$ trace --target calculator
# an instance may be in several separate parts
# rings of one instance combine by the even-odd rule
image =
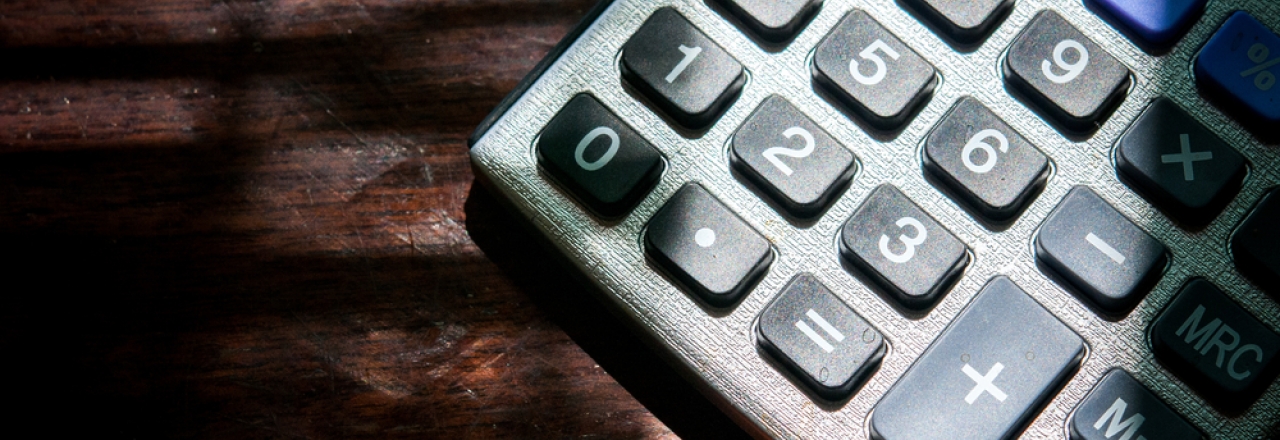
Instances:
[[[625,321],[750,433],[771,438],[946,439],[1047,438],[1097,439],[1280,438],[1280,86],[1280,1],[1254,0],[604,0],[479,126],[469,144],[475,174]]]

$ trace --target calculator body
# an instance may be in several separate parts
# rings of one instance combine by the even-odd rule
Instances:
[[[1238,270],[1229,245],[1234,233],[1280,179],[1280,152],[1263,124],[1243,119],[1197,81],[1194,68],[1200,50],[1236,10],[1246,10],[1273,31],[1280,30],[1280,4],[1264,0],[1211,1],[1170,48],[1140,47],[1108,17],[1079,1],[1021,0],[1009,3],[988,27],[968,36],[931,21],[916,2],[833,0],[817,1],[782,38],[751,27],[727,3],[716,0],[613,0],[600,3],[585,20],[475,132],[471,153],[478,180],[500,197],[587,281],[605,302],[750,433],[773,438],[886,438],[872,426],[878,405],[994,280],[1009,280],[1080,340],[1082,349],[1010,433],[1027,438],[1072,437],[1072,417],[1097,383],[1114,370],[1124,370],[1206,438],[1274,438],[1280,434],[1280,386],[1267,381],[1243,408],[1223,410],[1155,355],[1153,327],[1181,290],[1194,280],[1207,280],[1269,332],[1280,331],[1280,301]],[[1118,171],[1120,143],[1159,98],[1170,100],[1243,157],[1244,174],[1206,220],[1179,220]],[[1093,300],[1044,258],[1040,235],[1057,209],[1077,188],[1085,188],[1160,244],[1165,251],[1131,303],[1115,307]],[[823,395],[769,351],[762,315],[801,274],[818,282],[880,335],[883,350],[844,394]],[[768,264],[740,286],[738,296],[721,304],[704,300],[655,256],[650,230],[666,204],[694,182],[766,241]],[[1011,79],[1010,53],[1027,28],[1047,11],[1063,19],[1109,55],[1127,72],[1112,101],[1082,124],[1044,109]],[[736,92],[708,116],[685,118],[654,100],[624,59],[624,46],[657,11],[674,11],[742,66]],[[843,236],[848,222],[887,184],[962,244],[963,263],[924,295],[899,294],[849,255]],[[771,195],[736,155],[734,142],[757,111],[774,96],[782,98],[840,148],[852,153],[848,174],[814,209]],[[929,139],[961,102],[977,101],[1044,156],[1043,167],[1008,209],[965,198],[942,173],[930,171]],[[642,172],[642,193],[617,205],[594,205],[547,165],[538,146],[566,106],[585,94],[635,133],[596,133],[589,140],[608,147],[610,140],[638,135],[658,153],[657,171]],[[933,68],[926,93],[899,115],[871,116],[821,82],[819,46],[854,13],[866,16]],[[826,342],[836,333],[822,333],[819,320],[786,318],[804,325]],[[903,233],[888,238],[906,243],[922,235],[903,225]],[[578,164],[590,168],[606,160],[578,153]],[[1045,67],[1061,78],[1075,61]],[[890,64],[894,59],[884,48],[869,53]],[[873,78],[875,62],[867,61],[862,78]],[[970,157],[964,165],[981,169],[986,162]],[[978,373],[997,378],[987,367],[975,367]],[[1001,145],[988,138],[987,149]]]

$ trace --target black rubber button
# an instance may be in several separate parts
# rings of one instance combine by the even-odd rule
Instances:
[[[650,220],[644,238],[647,254],[661,269],[707,304],[716,307],[726,307],[736,303],[765,272],[774,258],[768,241],[697,183],[690,183],[681,188]]]
[[[938,80],[935,68],[862,10],[854,10],[846,15],[817,47],[814,58],[814,79],[850,111],[873,127],[884,130],[898,130],[928,100]]]
[[[670,7],[657,10],[637,31],[622,48],[621,70],[627,81],[644,95],[662,111],[681,125],[690,129],[701,129],[715,121],[718,117],[738,95],[746,78],[741,64]]]
[[[988,220],[1005,221],[1021,210],[1047,179],[1048,161],[1046,156],[980,102],[970,97],[962,97],[925,140],[925,168],[950,188],[951,192],[969,207]]]
[[[1158,278],[1168,259],[1165,246],[1118,212],[1087,187],[1077,186],[1071,190],[1043,223],[1035,239],[1036,255],[1041,262],[1064,280],[1088,303],[1098,308],[1104,315],[1115,316],[1127,314],[1143,297]]]
[[[846,259],[904,307],[919,310],[932,306],[950,286],[969,262],[966,245],[912,202],[895,187],[886,183],[875,189],[840,230],[840,251]]]
[[[1077,367],[1085,351],[1084,341],[1006,277],[1001,276],[990,281],[875,407],[870,424],[873,438],[885,440],[908,439],[996,439],[1011,438],[1021,431]]]
[[[1247,408],[1267,389],[1280,370],[1280,363],[1275,360],[1280,347],[1280,337],[1221,292],[1216,286],[1203,279],[1195,279],[1187,283],[1164,312],[1156,320],[1151,331],[1153,352],[1159,360],[1211,403],[1226,412],[1237,413]]]
[[[732,163],[771,199],[794,217],[807,218],[821,213],[848,182],[855,170],[853,154],[782,97],[775,95],[766,99],[737,131],[732,140]]]
[[[538,138],[537,151],[539,162],[547,173],[590,211],[603,218],[615,218],[625,215],[645,196],[658,180],[664,167],[660,152],[589,94],[579,94],[569,101],[552,119]]]
[[[1004,64],[1006,80],[1020,92],[1031,107],[1040,111],[1069,132],[1091,134],[1100,125],[1103,118],[1120,102],[1127,90],[1130,79],[1129,71],[1126,67],[1055,12],[1045,11],[1037,15],[1012,44]]]
[[[1216,217],[1237,192],[1245,174],[1245,159],[1237,152],[1204,126],[1167,98],[1160,98],[1148,107],[1120,141],[1116,156],[1117,167],[1125,182],[1175,220],[1190,226],[1202,226]]]
[[[1231,246],[1232,254],[1238,269],[1263,289],[1280,299],[1280,242],[1280,205],[1280,187],[1270,189],[1233,234],[1231,238]]]
[[[802,273],[790,281],[780,294],[760,315],[757,339],[761,347],[813,393],[826,400],[835,401],[848,397],[879,364],[886,351],[882,335],[811,275]]]
[[[820,8],[823,0],[719,0],[748,30],[763,40],[773,43],[779,43],[789,41],[802,29],[804,25]]]
[[[1013,0],[900,0],[901,3],[932,27],[947,41],[960,48],[969,48],[982,42],[1007,14],[1012,10]]]
[[[1154,395],[1144,386],[1123,369],[1114,369],[1105,375],[1085,398],[1073,413],[1070,424],[1072,440],[1164,439],[1173,440],[1198,440],[1203,438],[1201,433]]]

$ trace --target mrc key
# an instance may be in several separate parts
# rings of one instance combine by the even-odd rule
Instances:
[[[1194,279],[1186,284],[1168,307],[1156,320],[1151,330],[1151,341],[1155,356],[1210,402],[1224,411],[1234,413],[1243,411],[1267,389],[1280,370],[1276,355],[1280,348],[1280,337],[1229,298],[1213,284],[1203,279]]]

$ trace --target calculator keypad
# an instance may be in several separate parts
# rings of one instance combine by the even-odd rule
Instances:
[[[732,141],[733,164],[771,199],[791,215],[801,218],[811,217],[821,212],[845,185],[855,170],[854,155],[782,97],[774,95],[765,100],[738,130]]]
[[[699,378],[770,435],[782,437],[1037,437],[1114,438],[1151,432],[1155,425],[1138,426],[1138,413],[1179,435],[1201,428],[1218,437],[1225,412],[1241,431],[1263,436],[1280,421],[1273,381],[1280,368],[1272,298],[1249,294],[1259,288],[1280,296],[1279,201],[1273,150],[1218,119],[1216,104],[1262,139],[1269,133],[1274,63],[1280,38],[1246,12],[1223,11],[1222,2],[1258,13],[1260,0],[1172,0],[1165,18],[1134,2],[1085,0],[1093,15],[1079,2],[900,0],[887,11],[841,0],[675,0],[660,6],[634,0],[615,0],[619,6],[576,55],[600,62],[554,80],[524,103],[518,120],[497,133],[505,155],[520,149],[519,123],[542,120],[547,97],[579,92],[534,138],[540,167],[532,185],[500,183],[551,239]],[[649,148],[635,168],[606,178],[640,174],[614,209],[581,193],[601,182],[571,183],[565,172],[607,161],[614,142],[601,126]],[[552,181],[603,222],[583,222],[538,179]],[[475,161],[481,171],[530,181],[523,168]],[[1142,365],[1153,351],[1160,367],[1134,370],[1130,383],[1118,366]],[[1203,11],[1220,28],[1186,31]],[[1173,413],[1158,411],[1159,399],[1172,403]],[[1109,25],[1126,34],[1139,48],[1105,28]],[[1225,293],[1197,277],[1214,277]],[[935,91],[955,103],[931,102]],[[926,38],[930,27],[946,44]],[[1179,411],[1194,426],[1177,425]],[[1200,398],[1224,412],[1204,409]]]
[[[1030,105],[1046,114],[1051,121],[1072,132],[1090,134],[1124,94],[1130,82],[1128,69],[1117,60],[1055,12],[1045,11],[1037,15],[1010,47],[1005,63],[1006,79],[1024,95]]]
[[[737,97],[745,80],[744,70],[740,63],[673,9],[663,8],[655,12],[626,43],[622,50],[621,66],[623,74],[630,84],[680,125],[689,129],[701,129],[712,123],[727,106]]]
[[[697,295],[705,303],[715,307],[728,307],[737,302],[741,297],[767,269],[774,258],[769,242],[699,184],[690,182],[677,192],[649,222],[644,240],[648,254],[660,267],[680,284]]]
[[[840,234],[840,247],[842,255],[904,307],[911,309],[924,309],[933,305],[968,262],[967,248],[962,242],[893,186],[886,184],[875,189],[842,228]]]
[[[664,167],[660,153],[642,137],[589,94],[578,94],[546,126],[537,143],[538,159],[543,168],[591,211],[604,218],[613,218],[625,215],[644,197],[656,182]]]
[[[856,116],[875,128],[890,131],[900,128],[931,95],[937,81],[935,68],[862,10],[853,10],[817,45],[813,63],[814,80]]]
[[[994,221],[1007,220],[1024,206],[1034,192],[1045,183],[1049,160],[1045,155],[981,103],[970,97],[962,97],[925,140],[925,168],[947,185],[949,189],[986,219]]]

